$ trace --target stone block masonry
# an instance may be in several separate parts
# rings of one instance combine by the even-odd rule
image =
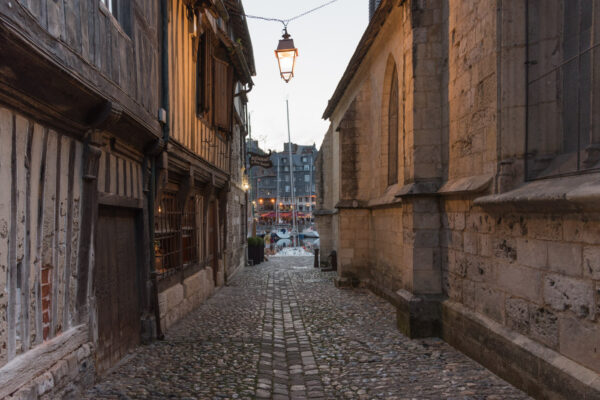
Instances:
[[[181,282],[175,284],[159,293],[158,300],[159,304],[161,328],[165,331],[181,318],[189,313],[212,295],[215,290],[213,275],[213,269],[210,267],[206,267],[185,279]]]
[[[580,361],[584,366],[600,373],[600,357],[577,359],[569,343],[572,337],[573,325],[576,321],[589,335],[579,337],[576,344],[580,348],[587,348],[588,354],[597,354],[600,349],[595,338],[600,336],[600,325],[598,321],[598,303],[597,281],[593,274],[599,261],[595,256],[596,248],[585,243],[600,241],[600,236],[593,240],[597,216],[590,214],[584,216],[572,214],[561,215],[506,213],[488,213],[476,206],[467,198],[452,198],[445,203],[445,211],[456,219],[457,209],[465,210],[460,218],[470,222],[464,226],[447,224],[450,232],[449,238],[442,248],[448,261],[443,268],[446,292],[451,299],[461,302],[464,307],[481,314],[553,349],[567,357]],[[465,237],[476,236],[475,252],[465,248]],[[579,226],[575,233],[573,226]]]
[[[324,189],[322,201],[339,219],[323,230],[322,240],[338,252],[339,283],[367,286],[396,306],[397,327],[410,337],[438,335],[537,398],[600,398],[600,223],[598,174],[579,162],[579,158],[593,160],[597,145],[592,128],[582,127],[586,149],[558,150],[566,143],[579,143],[566,119],[570,105],[546,107],[530,96],[550,96],[557,100],[563,95],[546,76],[525,84],[542,64],[558,65],[567,42],[565,26],[575,21],[562,22],[548,2],[430,0],[384,1],[373,18],[324,114],[332,124],[321,149],[320,186],[333,188],[340,201],[330,202]],[[598,22],[591,3],[578,4],[580,13]],[[397,84],[399,95],[398,110],[390,110],[390,96]],[[583,87],[592,87],[583,78],[568,77]],[[388,149],[393,135],[397,134],[398,149]],[[390,125],[398,117],[398,132],[390,132]],[[540,53],[552,53],[553,61],[544,60]],[[596,102],[590,107],[590,115],[598,114]],[[397,164],[399,168],[391,174],[388,167]],[[533,113],[553,115],[534,118]],[[390,78],[396,69],[398,82]],[[554,115],[565,120],[555,124]]]

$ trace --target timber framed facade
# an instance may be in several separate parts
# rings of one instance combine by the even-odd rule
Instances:
[[[240,15],[244,12],[240,1],[226,1],[221,7],[200,1],[173,0],[169,2],[168,19],[168,131],[169,143],[158,166],[159,174],[154,232],[154,255],[159,292],[160,328],[166,329],[222,285],[245,264],[245,235],[235,234],[240,228],[241,214],[246,214],[246,197],[242,187],[244,140],[246,133],[246,93],[252,88],[254,71],[250,39],[245,22]]]
[[[76,397],[136,345],[155,338],[175,320],[196,306],[245,263],[245,241],[239,233],[229,241],[240,213],[245,213],[245,193],[241,188],[244,149],[246,92],[251,88],[254,69],[251,44],[245,21],[238,16],[242,6],[238,1],[121,0],[117,1],[20,0],[0,3],[0,180],[4,188],[0,194],[0,398],[47,398]],[[204,63],[206,108],[201,116],[196,107],[196,58],[200,33],[210,35],[210,59]]]

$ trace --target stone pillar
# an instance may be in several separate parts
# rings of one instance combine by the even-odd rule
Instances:
[[[437,192],[444,178],[447,161],[448,141],[446,103],[448,97],[444,90],[448,71],[445,59],[447,51],[447,6],[442,2],[411,2],[411,19],[413,59],[407,62],[405,76],[411,76],[414,82],[405,99],[406,114],[412,114],[412,118],[405,118],[405,185],[396,196],[402,198],[404,257],[404,288],[396,292],[398,328],[409,337],[439,336],[441,332],[441,302],[443,298],[441,268],[441,250],[439,244],[441,221],[439,198]]]
[[[82,204],[81,221],[81,233],[78,256],[79,257],[77,274],[78,278],[76,304],[78,323],[86,323],[89,316],[89,290],[92,286],[90,283],[92,278],[93,264],[94,260],[93,253],[94,236],[96,223],[98,215],[98,200],[97,181],[101,151],[102,133],[98,130],[91,130],[86,137],[87,141],[84,152],[83,179],[83,184],[81,200]]]
[[[404,281],[405,288],[396,292],[397,298],[397,326],[408,337],[420,337],[439,336],[441,332],[440,322],[441,318],[440,306],[442,299],[441,250],[439,245],[441,218],[439,208],[439,201],[436,193],[424,193],[413,196],[409,195],[403,197],[404,260],[403,261],[405,274]]]

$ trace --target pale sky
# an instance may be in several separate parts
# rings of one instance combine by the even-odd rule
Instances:
[[[329,124],[321,118],[329,99],[332,95],[368,23],[368,0],[339,0],[329,6],[289,23],[288,30],[299,50],[294,78],[287,85],[280,77],[274,51],[282,34],[283,25],[278,22],[270,22],[247,18],[253,45],[257,76],[253,78],[255,86],[249,96],[253,139],[259,139],[261,148],[281,151],[287,139],[287,132],[285,100],[289,95],[291,135],[292,142],[308,145],[315,143],[319,147]],[[245,14],[287,19],[327,2],[326,0],[244,0]]]

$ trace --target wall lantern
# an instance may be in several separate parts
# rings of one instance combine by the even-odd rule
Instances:
[[[298,49],[294,47],[294,43],[287,31],[287,26],[284,29],[283,39],[279,40],[278,48],[274,51],[278,61],[281,77],[287,84],[294,75],[295,61],[298,54]]]

